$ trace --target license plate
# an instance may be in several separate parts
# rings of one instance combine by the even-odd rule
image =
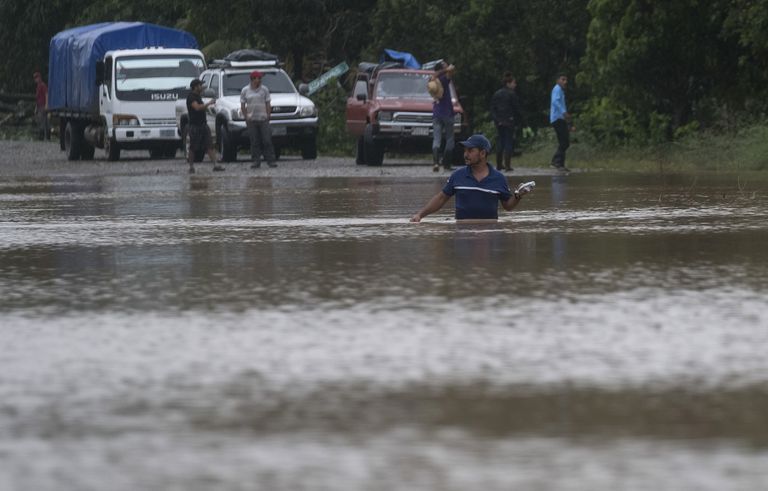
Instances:
[[[287,134],[287,128],[284,126],[274,126],[270,129],[272,130],[272,135],[277,136],[282,136]]]
[[[174,137],[176,133],[176,130],[172,129],[162,129],[164,130],[160,130],[160,136],[163,137]]]
[[[423,127],[417,127],[412,129],[412,135],[417,136],[424,136],[429,135],[429,128]]]

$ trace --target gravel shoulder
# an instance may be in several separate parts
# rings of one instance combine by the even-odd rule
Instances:
[[[56,142],[0,140],[0,177],[100,176],[176,174],[188,175],[187,165],[180,153],[173,159],[151,160],[147,151],[124,151],[120,161],[110,162],[105,159],[103,152],[97,149],[95,160],[89,161],[68,161]],[[382,167],[357,166],[353,158],[320,156],[317,160],[307,161],[292,155],[281,157],[276,168],[269,168],[263,164],[261,169],[252,170],[246,156],[240,154],[240,161],[225,164],[226,172],[212,172],[212,164],[207,160],[196,164],[196,175],[208,175],[216,177],[224,177],[234,175],[276,177],[371,177],[398,178],[433,178],[448,176],[446,171],[432,172],[430,161],[420,156],[394,158],[388,157]],[[548,168],[518,168],[508,175],[522,177],[541,175],[554,175],[554,171]]]

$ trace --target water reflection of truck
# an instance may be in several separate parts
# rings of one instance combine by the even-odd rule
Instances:
[[[177,99],[186,97],[190,81],[205,69],[205,61],[194,36],[184,31],[138,22],[116,22],[95,24],[66,30],[55,35],[50,42],[49,75],[49,112],[60,120],[60,148],[66,152],[68,160],[93,159],[96,147],[104,149],[108,160],[119,160],[121,149],[148,150],[153,158],[174,156],[182,143],[176,128],[174,105]]]

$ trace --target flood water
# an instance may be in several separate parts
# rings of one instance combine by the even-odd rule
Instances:
[[[450,207],[416,225],[406,221],[443,184],[440,178],[186,176],[175,175],[74,178],[3,178],[0,183],[0,489],[5,490],[491,490],[764,490],[768,479],[768,177],[720,174],[655,176],[595,174],[537,177],[537,190],[496,224],[455,224]]]

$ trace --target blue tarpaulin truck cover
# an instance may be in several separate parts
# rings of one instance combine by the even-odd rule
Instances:
[[[134,22],[109,22],[78,27],[60,32],[51,39],[49,51],[49,109],[54,110],[65,110],[91,112],[98,112],[98,88],[96,84],[96,62],[101,60],[108,51],[122,49],[140,49],[150,47],[179,48],[198,49],[198,44],[194,36],[184,31],[146,23]]]
[[[411,54],[406,52],[402,52],[390,49],[384,49],[381,58],[380,62],[389,61],[395,61],[403,63],[404,67],[417,69],[421,68],[421,64],[419,64],[415,57]]]

